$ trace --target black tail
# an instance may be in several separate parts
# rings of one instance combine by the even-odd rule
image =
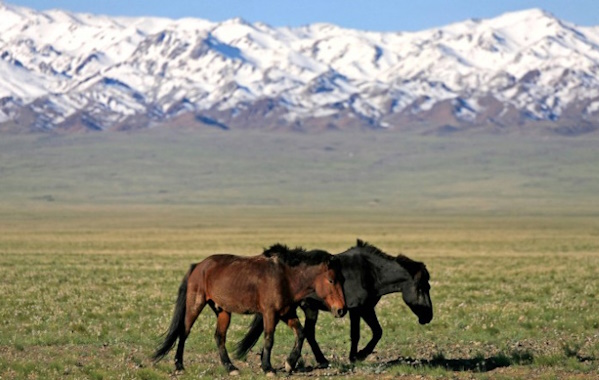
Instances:
[[[262,334],[264,329],[263,322],[263,318],[261,314],[256,314],[253,319],[249,330],[240,342],[235,345],[235,357],[238,359],[244,359],[247,355],[248,351],[254,346]]]
[[[188,279],[189,275],[196,265],[194,263],[188,272],[185,276],[179,288],[177,301],[175,306],[174,313],[169,329],[165,334],[165,338],[162,344],[158,348],[152,357],[154,361],[158,361],[167,355],[174,346],[178,338],[185,333],[185,323],[187,288]]]

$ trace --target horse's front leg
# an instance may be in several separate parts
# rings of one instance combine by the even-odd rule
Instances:
[[[305,306],[306,307],[302,307],[306,316],[304,328],[304,335],[310,346],[317,362],[319,368],[326,368],[329,366],[329,362],[323,354],[315,338],[315,326],[317,322],[319,312],[318,309]]]
[[[350,319],[350,339],[351,341],[349,358],[351,362],[357,361],[357,349],[360,338],[360,314],[359,309],[349,309]]]
[[[293,331],[295,336],[295,343],[293,348],[289,355],[285,364],[285,368],[287,372],[291,373],[295,367],[299,358],[300,358],[304,339],[304,332],[295,310],[294,310],[282,318]]]
[[[363,309],[361,315],[364,320],[370,328],[372,332],[372,338],[365,347],[356,354],[356,360],[363,360],[373,352],[375,347],[380,340],[382,336],[382,329],[376,315],[374,307],[370,308]]]
[[[271,353],[274,342],[274,334],[276,326],[278,320],[274,312],[263,312],[264,336],[264,345],[262,353],[261,362],[261,366],[263,370],[267,376],[271,376],[275,374],[275,370],[271,367]]]
[[[226,334],[230,323],[231,315],[230,313],[223,310],[217,311],[217,325],[215,334],[215,338],[216,342],[219,352],[221,362],[226,369],[230,375],[238,375],[239,373],[238,369],[234,366],[230,360],[226,347]]]

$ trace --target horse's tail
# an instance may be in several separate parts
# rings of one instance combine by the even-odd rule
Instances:
[[[264,329],[263,322],[263,318],[262,314],[256,314],[253,319],[249,330],[240,342],[235,345],[235,357],[238,359],[244,359],[247,355],[248,351],[255,345],[262,333]]]
[[[153,355],[152,358],[155,362],[160,360],[167,355],[174,346],[178,338],[183,334],[185,334],[185,326],[186,304],[188,278],[196,264],[192,264],[191,267],[184,277],[180,285],[177,299],[173,315],[170,326],[166,333],[163,335],[165,336],[164,340]]]

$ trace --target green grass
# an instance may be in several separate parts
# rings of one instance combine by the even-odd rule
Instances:
[[[477,136],[442,138],[401,134],[286,134],[153,131],[131,134],[1,136],[0,147],[0,379],[172,379],[172,357],[155,365],[148,359],[170,320],[178,286],[189,264],[218,251],[251,255],[276,242],[341,252],[362,238],[393,254],[402,253],[426,263],[430,271],[435,315],[432,324],[421,327],[398,294],[384,297],[376,309],[385,334],[373,355],[360,364],[349,363],[349,320],[321,314],[316,330],[320,346],[333,364],[330,369],[296,374],[292,377],[407,378],[521,379],[538,378],[597,378],[599,349],[598,321],[599,217],[596,136],[583,139],[541,138],[529,136]],[[179,379],[227,377],[219,362],[213,337],[215,318],[207,309],[194,326],[186,350],[187,372]],[[280,368],[294,340],[287,327],[278,327],[272,364]],[[244,362],[235,361],[245,378],[261,377],[256,348]],[[251,317],[235,315],[230,328],[229,344],[242,338]],[[302,354],[308,366],[315,364],[307,346]],[[368,330],[362,326],[362,346],[369,339]]]
[[[173,369],[172,356],[154,366],[148,358],[162,333],[169,325],[177,287],[189,263],[215,252],[258,253],[263,246],[280,241],[339,252],[353,244],[355,237],[360,235],[390,253],[403,252],[426,263],[431,273],[435,318],[430,325],[420,326],[398,294],[385,296],[376,309],[385,333],[374,355],[364,362],[353,365],[347,360],[349,345],[349,321],[321,314],[316,334],[325,353],[333,362],[332,368],[315,373],[366,378],[392,377],[398,374],[431,378],[457,377],[462,378],[500,376],[525,379],[533,375],[590,378],[596,377],[599,346],[596,297],[599,291],[596,278],[599,268],[599,222],[592,218],[498,217],[408,217],[398,218],[366,212],[359,218],[330,215],[312,219],[307,216],[297,218],[262,211],[251,215],[261,221],[259,227],[244,228],[251,216],[242,211],[210,215],[211,224],[200,224],[185,211],[175,212],[165,219],[156,209],[125,209],[104,214],[91,208],[61,213],[62,219],[48,211],[40,212],[37,222],[22,221],[3,226],[0,238],[0,290],[3,295],[3,306],[0,310],[0,376],[4,378],[129,378],[133,379],[170,378]],[[215,317],[208,310],[199,319],[188,342],[186,360],[188,371],[181,379],[224,377],[213,339]],[[292,343],[292,335],[285,326],[278,327],[273,364],[281,368]],[[236,361],[247,379],[261,374],[255,349],[246,362]],[[235,316],[231,325],[229,343],[240,339],[249,323],[249,316]],[[307,347],[303,355],[308,366],[315,364]],[[364,326],[362,344],[370,337]]]

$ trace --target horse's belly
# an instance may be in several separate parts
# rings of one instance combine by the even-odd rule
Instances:
[[[233,300],[226,298],[213,297],[210,299],[214,302],[216,309],[221,309],[227,311],[231,313],[244,314],[254,314],[260,312],[254,303],[242,302],[238,300]]]
[[[277,295],[274,296],[265,294],[270,290],[262,290],[254,284],[235,284],[235,287],[223,282],[217,281],[212,292],[208,295],[208,299],[214,302],[215,306],[231,313],[244,314],[249,314],[262,313],[265,306],[272,306],[279,307],[283,303]],[[265,298],[268,298],[268,305],[264,304]],[[273,298],[276,305],[272,305]]]
[[[280,273],[276,272],[260,270],[261,266],[240,261],[230,263],[225,267],[206,273],[206,284],[207,300],[211,300],[216,305],[224,310],[233,313],[245,314],[262,313],[264,309],[279,308],[286,306],[283,300],[284,288]]]

